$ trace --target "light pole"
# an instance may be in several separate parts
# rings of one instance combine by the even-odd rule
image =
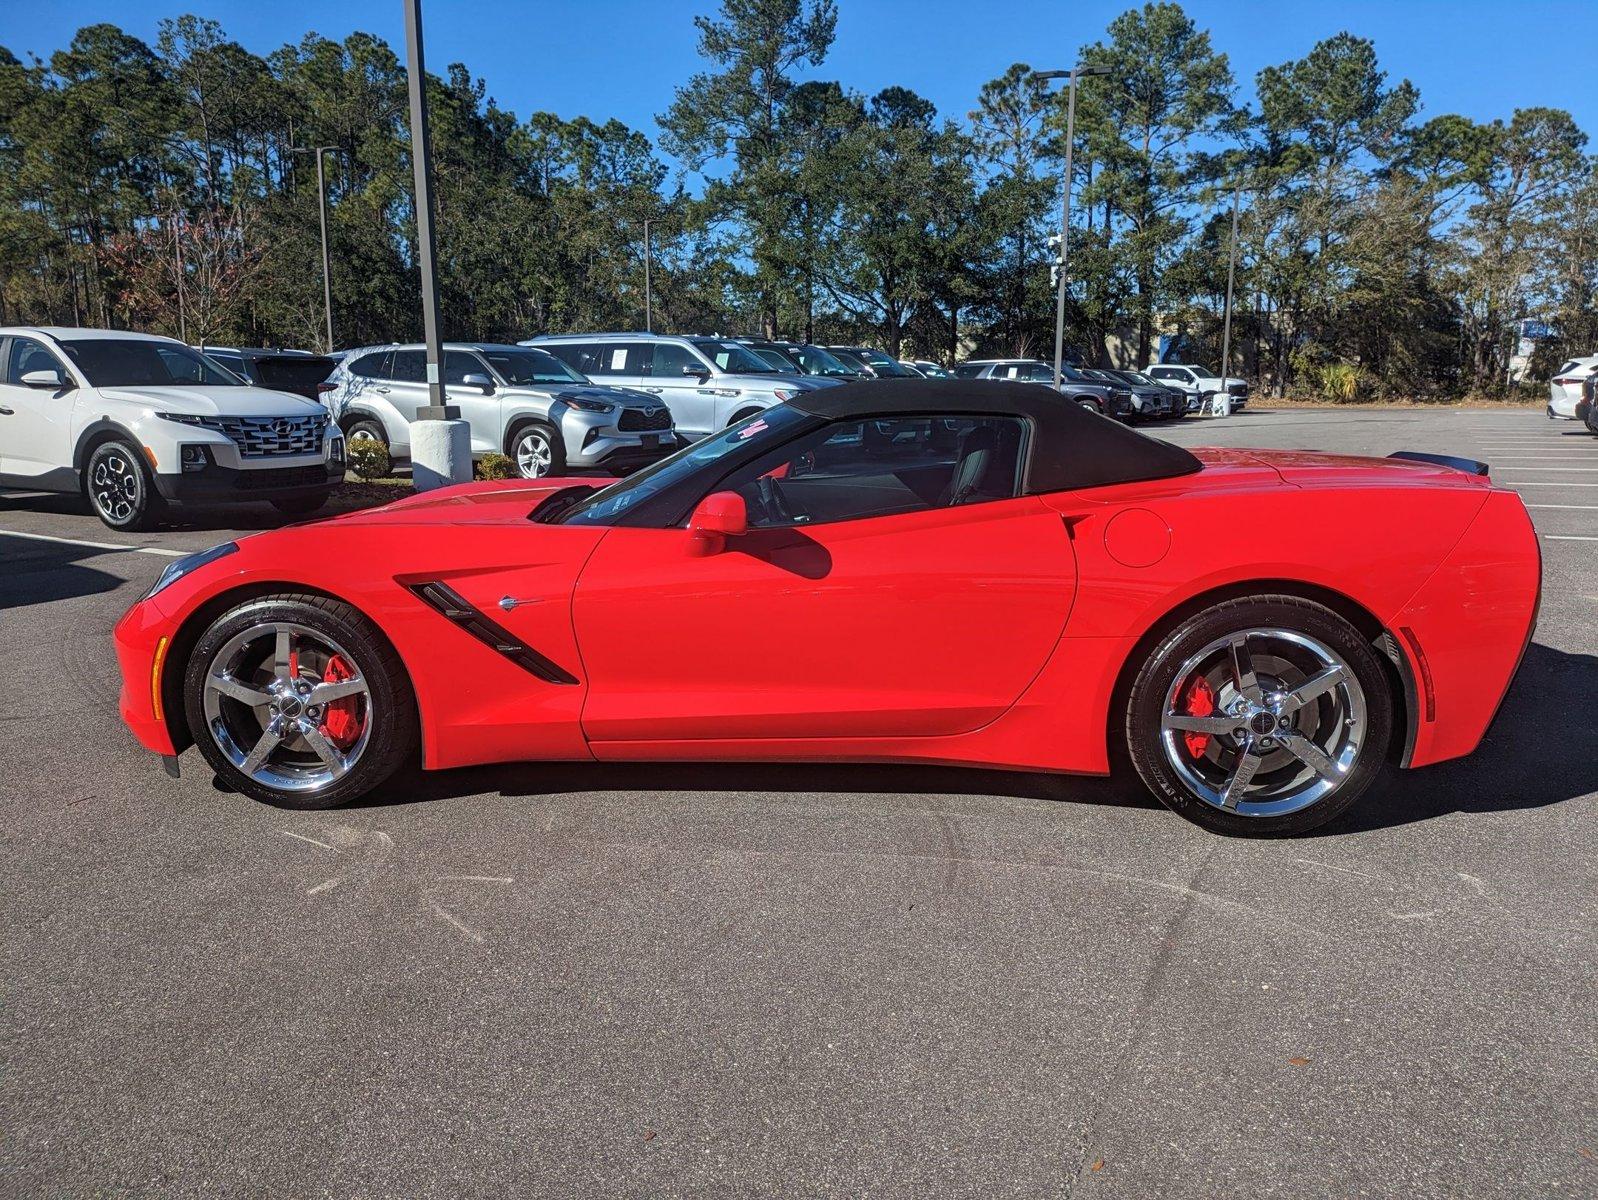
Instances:
[[[1065,77],[1068,81],[1067,128],[1063,188],[1062,217],[1057,264],[1055,354],[1054,359],[1054,388],[1060,390],[1063,365],[1063,338],[1067,281],[1068,244],[1072,185],[1074,140],[1074,114],[1077,85],[1079,78],[1112,74],[1109,67],[1079,65],[1067,71],[1035,72],[1032,77],[1040,82]]]
[[[331,353],[334,348],[333,321],[331,305],[330,261],[328,233],[326,192],[323,155],[328,151],[337,152],[339,148],[331,145],[320,145],[313,147],[292,147],[294,153],[314,153],[316,158],[320,227],[322,268],[324,289],[324,306],[326,330],[326,352]]]
[[[657,217],[643,218],[645,248],[645,331],[652,334],[652,226],[661,219]]]
[[[442,352],[435,266],[434,206],[432,190],[430,146],[420,0],[404,0],[405,12],[411,144],[414,179],[414,205],[416,217],[429,405],[418,413],[418,419],[456,419],[459,410],[446,408],[441,371]]]
[[[1221,364],[1221,387],[1223,393],[1229,394],[1228,376],[1231,324],[1234,289],[1241,183],[1234,186],[1229,253],[1228,278],[1223,321],[1223,350]]]

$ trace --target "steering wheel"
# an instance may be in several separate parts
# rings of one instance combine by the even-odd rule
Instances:
[[[769,522],[773,524],[790,525],[796,523],[781,493],[775,478],[768,475],[758,479],[758,493],[761,505]]]

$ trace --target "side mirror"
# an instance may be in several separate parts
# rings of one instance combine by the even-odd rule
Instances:
[[[25,386],[33,388],[57,390],[68,386],[64,373],[57,367],[30,371],[21,375],[20,382]]]
[[[723,552],[727,538],[741,536],[748,532],[747,509],[743,497],[736,492],[724,491],[710,494],[702,500],[691,515],[689,523],[691,555],[705,556]]]
[[[689,364],[684,366],[682,373],[685,376],[701,379],[709,378],[710,371],[702,365],[696,364]]]
[[[468,373],[463,376],[461,382],[463,386],[478,388],[486,394],[490,394],[496,389],[493,381],[486,375],[478,373]]]

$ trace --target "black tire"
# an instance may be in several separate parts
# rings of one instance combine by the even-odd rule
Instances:
[[[519,478],[532,479],[560,476],[564,471],[566,459],[563,439],[553,426],[544,421],[531,420],[518,423],[506,438],[506,454],[515,462]],[[548,467],[531,474],[527,463],[538,461],[532,450],[532,443],[541,437],[548,454]]]
[[[346,443],[361,440],[374,440],[383,445],[386,449],[390,447],[386,430],[379,420],[363,417],[348,421],[342,426]]]
[[[329,493],[321,493],[310,496],[274,499],[270,502],[278,511],[291,516],[306,516],[319,511],[326,505],[329,499]]]
[[[190,654],[182,685],[185,716],[195,744],[223,783],[235,791],[278,807],[301,810],[331,809],[368,793],[385,782],[414,755],[420,739],[413,690],[398,655],[372,623],[347,603],[311,594],[279,594],[247,600],[221,615],[205,630]],[[213,659],[238,635],[256,626],[287,621],[330,639],[346,653],[365,680],[369,693],[367,719],[373,725],[359,756],[343,775],[317,790],[295,791],[271,787],[239,769],[220,745],[209,724],[205,707],[206,681]]]
[[[1102,403],[1094,398],[1086,396],[1073,397],[1074,401],[1080,407],[1094,413],[1100,415],[1104,415],[1105,411]]]
[[[85,468],[82,485],[85,497],[101,522],[110,528],[125,531],[142,531],[156,526],[165,514],[165,505],[156,490],[153,474],[142,454],[129,442],[116,438],[101,442],[92,451]]]
[[[1220,602],[1186,619],[1162,637],[1142,665],[1128,695],[1123,729],[1127,754],[1149,791],[1176,813],[1212,831],[1228,835],[1273,837],[1301,834],[1335,819],[1359,799],[1383,768],[1392,734],[1394,707],[1388,675],[1367,640],[1343,617],[1319,603],[1288,595],[1263,595]],[[1364,725],[1341,777],[1321,796],[1296,811],[1261,815],[1226,810],[1199,794],[1172,764],[1168,745],[1163,730],[1167,699],[1181,682],[1177,675],[1194,657],[1221,640],[1246,631],[1287,631],[1313,640],[1334,653],[1353,674],[1363,699],[1363,721],[1349,720],[1347,711],[1333,712],[1329,724],[1341,731]],[[1288,756],[1279,741],[1274,752],[1285,765],[1279,773],[1305,768]],[[1217,737],[1217,756],[1238,740],[1223,734]],[[1329,698],[1312,702],[1332,709],[1336,702]],[[1271,776],[1262,770],[1256,778],[1267,781]]]

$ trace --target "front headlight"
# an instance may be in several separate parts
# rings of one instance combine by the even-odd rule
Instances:
[[[610,403],[581,397],[567,398],[566,403],[573,407],[583,411],[602,414],[607,414],[613,411],[614,405]]]
[[[151,598],[178,580],[198,569],[237,551],[238,547],[236,542],[228,542],[197,553],[174,560],[168,564],[144,598]]]
[[[198,415],[162,411],[155,414],[160,418],[169,421],[191,425],[201,426],[205,424],[206,419]]]

